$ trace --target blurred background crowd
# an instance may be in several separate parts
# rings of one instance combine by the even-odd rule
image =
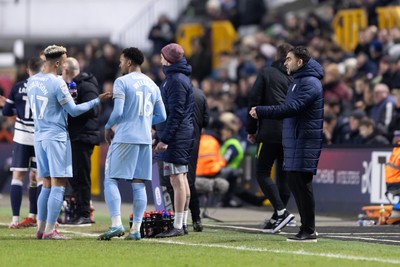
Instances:
[[[314,5],[307,8],[289,11],[271,7],[262,0],[192,0],[176,20],[169,19],[168,12],[159,16],[157,23],[153,25],[147,35],[153,46],[146,53],[146,60],[142,70],[158,84],[164,79],[160,59],[160,49],[165,45],[172,42],[178,42],[185,48],[186,56],[193,68],[192,79],[194,86],[200,88],[206,95],[212,118],[217,119],[222,113],[229,112],[236,115],[237,135],[245,149],[248,144],[244,127],[248,108],[247,97],[260,69],[271,64],[279,44],[286,42],[296,46],[301,45],[307,46],[313,57],[322,64],[325,70],[323,85],[325,101],[324,132],[326,145],[387,145],[395,142],[400,134],[400,28],[393,21],[391,25],[382,23],[378,10],[382,8],[397,10],[400,1],[379,0],[329,1],[313,1]],[[119,55],[123,48],[111,42],[94,38],[87,43],[67,45],[68,55],[77,58],[82,71],[91,73],[96,77],[103,92],[112,90],[114,80],[119,76]],[[355,35],[350,35],[350,46],[345,43],[338,33],[348,30],[347,17],[338,18],[339,13],[348,10],[362,10],[364,17],[358,22]],[[12,142],[13,119],[1,117],[0,142]],[[218,26],[230,30],[229,41],[225,46],[216,47],[215,43],[219,36]],[[18,58],[16,82],[27,77],[26,63],[29,58]],[[111,112],[113,103],[110,101],[102,106],[100,125],[102,130]],[[34,53],[39,53],[48,43],[35,47]],[[1,87],[0,93],[6,94],[8,90]],[[182,27],[186,27],[185,37],[182,34]]]

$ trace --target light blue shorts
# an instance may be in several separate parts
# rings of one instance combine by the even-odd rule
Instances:
[[[37,165],[37,171],[39,177],[68,178],[73,178],[72,163],[72,155],[70,141],[62,141],[44,140],[42,141],[35,141],[34,145],[36,157]]]
[[[151,145],[143,144],[112,143],[111,144],[107,154],[105,166],[105,178],[108,179],[110,178],[132,180],[132,179],[151,180],[152,178],[152,154]]]

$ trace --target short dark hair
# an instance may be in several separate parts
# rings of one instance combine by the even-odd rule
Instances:
[[[279,60],[285,60],[286,57],[288,52],[292,49],[294,48],[291,44],[287,43],[283,43],[277,47],[276,58]]]
[[[359,127],[363,126],[368,127],[373,127],[374,129],[375,125],[375,124],[373,120],[367,117],[365,117],[361,119],[359,123]]]
[[[28,62],[28,69],[35,73],[41,72],[40,71],[44,63],[44,61],[39,57],[32,57]]]
[[[288,51],[288,52],[292,52],[296,58],[301,59],[303,60],[303,64],[305,64],[310,60],[311,56],[307,48],[303,46],[296,46]]]
[[[132,60],[136,65],[140,66],[143,64],[144,60],[144,56],[143,54],[138,48],[134,47],[128,47],[130,48],[125,48],[122,52],[125,58]]]

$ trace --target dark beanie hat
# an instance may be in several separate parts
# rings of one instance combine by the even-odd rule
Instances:
[[[182,58],[184,54],[184,50],[183,49],[180,45],[175,43],[171,43],[162,48],[161,53],[166,60],[170,63],[172,64],[176,62]]]

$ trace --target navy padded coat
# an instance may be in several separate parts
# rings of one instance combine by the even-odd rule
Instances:
[[[322,86],[320,81],[323,77],[324,73],[322,66],[312,58],[305,65],[293,74],[294,81],[289,87],[284,104],[272,106],[258,106],[256,109],[259,119],[267,118],[278,119],[283,119],[283,125],[282,140],[284,151],[284,165],[283,167],[285,171],[295,171],[316,173],[322,146],[323,134],[323,113],[324,103]]]
[[[194,141],[193,117],[194,99],[192,84],[189,78],[192,68],[187,63],[186,59],[183,58],[171,65],[163,68],[166,77],[160,88],[161,93],[167,114],[167,118],[165,122],[156,125],[157,139],[168,145],[167,151],[157,154],[157,158],[163,161],[172,163],[185,165],[189,163],[190,155]]]

